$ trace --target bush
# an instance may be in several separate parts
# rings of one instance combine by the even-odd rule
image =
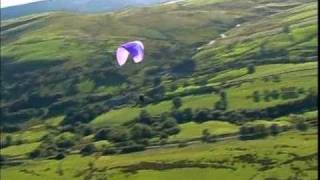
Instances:
[[[82,148],[80,152],[81,152],[81,154],[85,155],[89,155],[95,152],[96,150],[96,148],[94,144],[90,143],[91,144],[88,144],[84,147]]]

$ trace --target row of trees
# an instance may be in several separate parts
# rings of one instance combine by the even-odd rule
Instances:
[[[245,121],[253,119],[266,118],[274,118],[302,111],[306,109],[311,109],[317,107],[317,100],[318,94],[310,90],[307,95],[303,98],[295,101],[288,102],[263,109],[244,110],[232,111],[227,111],[228,102],[227,101],[226,94],[222,92],[220,95],[220,100],[216,103],[212,109],[199,109],[193,110],[189,108],[180,109],[174,108],[172,112],[168,115],[173,117],[179,123],[184,123],[192,120],[198,122],[202,122],[213,119],[219,119],[241,124],[244,120]],[[178,103],[180,108],[182,103]]]
[[[260,102],[262,98],[265,101],[276,100],[280,98],[285,100],[288,99],[292,99],[300,97],[298,96],[307,92],[304,88],[288,87],[286,88],[282,88],[279,90],[265,90],[262,92],[258,91],[254,91],[252,95],[253,101],[256,102]],[[313,90],[308,90],[309,92]]]
[[[241,126],[240,131],[240,139],[246,140],[251,139],[265,138],[266,137],[270,135],[274,136],[284,131],[286,131],[292,128],[296,128],[298,130],[302,131],[306,131],[309,127],[309,126],[306,122],[302,121],[297,121],[293,127],[291,127],[286,125],[282,126],[280,126],[277,124],[272,124],[271,126],[267,127],[266,125],[262,124],[260,124],[248,126],[247,125]]]

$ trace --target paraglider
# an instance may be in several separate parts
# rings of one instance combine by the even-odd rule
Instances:
[[[140,41],[131,41],[133,42],[128,42],[123,44],[119,46],[116,53],[117,61],[120,66],[123,66],[126,62],[129,56],[133,59],[134,63],[141,63],[144,57],[144,46],[142,42]]]

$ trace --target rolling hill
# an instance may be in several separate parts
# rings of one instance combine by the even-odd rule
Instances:
[[[138,7],[118,8],[118,1],[114,1],[114,11],[88,13],[104,7],[98,1],[74,14],[74,5],[65,12],[49,12],[39,4],[30,5],[31,9],[36,7],[45,12],[2,21],[1,26],[1,87],[2,91],[1,106],[1,179],[110,179],[114,180],[129,179],[135,180],[152,179],[202,179],[206,180],[217,179],[317,179],[317,147],[318,101],[317,2],[313,0],[266,0],[262,1],[222,0],[193,0],[175,1],[148,6],[140,6],[147,1],[135,1]],[[114,51],[123,41],[142,40],[146,48],[145,60],[139,64],[129,63],[120,68],[116,63]],[[57,3],[63,0],[41,3]]]
[[[131,7],[147,6],[150,5],[164,2],[167,0],[124,0],[120,1],[114,0],[79,0],[75,1],[59,0],[43,0],[45,1],[40,1],[26,4],[9,7],[1,8],[1,19],[6,19],[15,18],[28,15],[47,12],[54,11],[80,12],[92,13],[97,12],[114,11]]]

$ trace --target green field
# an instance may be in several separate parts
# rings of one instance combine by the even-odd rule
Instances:
[[[17,156],[26,155],[31,152],[39,146],[41,144],[38,142],[34,142],[36,143],[33,143],[17,145],[10,146],[6,148],[1,149],[1,153],[2,155],[13,156]]]
[[[169,140],[185,140],[195,138],[203,136],[202,135],[203,130],[207,129],[210,133],[211,134],[217,135],[224,134],[229,134],[233,133],[238,132],[239,128],[239,127],[233,124],[227,122],[217,121],[212,120],[204,123],[199,124],[192,122],[179,125],[181,129],[179,133],[170,137]]]

